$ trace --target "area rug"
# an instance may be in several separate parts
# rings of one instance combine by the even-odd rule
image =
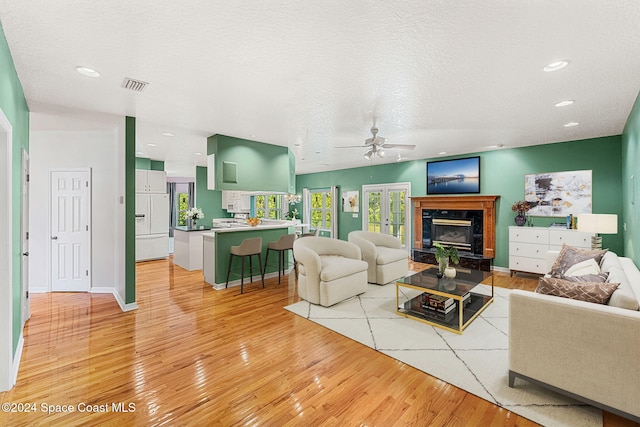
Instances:
[[[514,389],[508,386],[508,305],[509,289],[494,288],[494,302],[459,335],[451,332],[400,316],[395,313],[395,284],[388,284],[384,286],[370,285],[365,293],[327,308],[300,301],[284,308],[294,313],[453,385],[535,422],[547,426],[602,426],[602,414],[600,410],[517,378]],[[479,284],[474,291],[491,294],[490,287]],[[403,297],[409,299],[418,294],[411,290],[403,290]]]

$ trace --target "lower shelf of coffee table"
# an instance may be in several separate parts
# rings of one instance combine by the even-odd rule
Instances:
[[[406,302],[397,308],[397,313],[401,315],[455,332],[461,334],[464,329],[493,301],[493,297],[474,293],[470,293],[469,301],[464,306],[462,314],[462,325],[460,325],[459,310],[459,301],[455,301],[456,308],[446,314],[441,313],[427,309],[421,308],[421,296],[418,296]]]

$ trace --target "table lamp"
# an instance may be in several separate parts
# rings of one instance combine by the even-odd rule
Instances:
[[[595,233],[592,239],[592,249],[602,249],[602,238],[598,234],[617,234],[618,230],[617,225],[618,222],[616,214],[579,214],[577,217],[577,227],[578,231],[593,233]]]

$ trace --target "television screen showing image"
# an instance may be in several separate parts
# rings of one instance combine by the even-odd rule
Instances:
[[[480,157],[470,157],[461,159],[427,162],[427,194],[455,194],[476,193],[480,193]]]

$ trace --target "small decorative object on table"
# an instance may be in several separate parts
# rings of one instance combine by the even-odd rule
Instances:
[[[527,221],[526,214],[530,209],[530,205],[525,201],[516,201],[512,206],[512,211],[517,213],[516,217],[514,218],[515,222],[518,226],[524,226]]]
[[[297,208],[295,208],[293,209],[288,211],[286,215],[287,219],[290,220],[294,220],[298,219],[299,211],[298,213]]]
[[[435,256],[438,263],[439,269],[437,275],[438,279],[445,275],[449,278],[455,277],[456,273],[455,268],[449,266],[449,260],[453,261],[454,264],[458,264],[460,260],[458,250],[455,246],[445,246],[439,243],[434,243],[435,251]]]
[[[193,207],[185,212],[185,215],[187,219],[192,223],[191,227],[195,227],[197,224],[197,219],[199,219],[204,218],[204,214],[202,210],[201,209],[197,207]]]

